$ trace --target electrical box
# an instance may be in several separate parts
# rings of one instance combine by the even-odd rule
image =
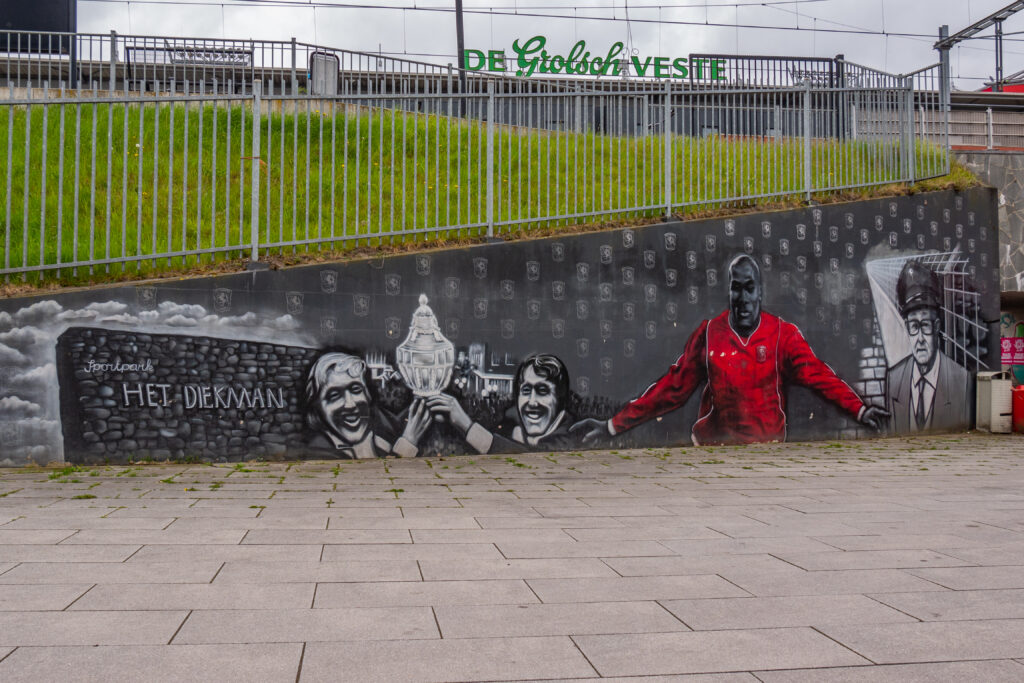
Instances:
[[[995,433],[1010,433],[1012,429],[1012,383],[1007,372],[978,372],[976,380],[977,384],[976,401],[976,423],[978,429]]]
[[[327,52],[318,51],[310,54],[309,58],[310,72],[310,94],[321,96],[336,96],[338,92],[338,84],[340,68],[340,63],[337,56]]]

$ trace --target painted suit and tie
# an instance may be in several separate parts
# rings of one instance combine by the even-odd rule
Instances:
[[[969,409],[967,396],[970,380],[969,372],[938,349],[942,334],[941,297],[942,290],[938,277],[926,264],[908,260],[901,271],[897,284],[897,302],[911,342],[911,353],[890,368],[887,374],[887,390],[888,408],[892,415],[892,430],[898,434],[966,427],[969,423]]]

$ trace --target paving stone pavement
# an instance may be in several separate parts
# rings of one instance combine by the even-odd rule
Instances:
[[[683,448],[373,461],[105,466],[0,470],[0,681],[320,681],[686,681],[708,683],[831,681],[1024,681],[1024,438],[972,434],[925,438],[721,448]]]

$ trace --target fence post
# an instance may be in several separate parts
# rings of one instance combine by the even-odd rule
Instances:
[[[292,36],[291,41],[291,90],[290,94],[293,96],[297,94],[297,53],[296,38]]]
[[[812,122],[811,109],[811,84],[809,80],[806,80],[803,85],[803,158],[805,196],[807,201],[811,202],[812,188],[813,183],[812,170],[811,129]]]
[[[493,80],[488,80],[488,95],[486,115],[487,119],[486,170],[486,206],[487,238],[493,238],[494,234],[494,143],[495,129],[494,125],[495,107],[495,85]]]
[[[857,114],[858,100],[858,93],[854,93],[852,98],[850,114],[851,136],[853,140],[857,140],[859,138]]]
[[[453,89],[453,78],[452,65],[450,62],[447,66],[447,91],[448,95],[447,108],[447,116],[450,118],[453,114],[453,101],[452,97]]]
[[[112,93],[115,89],[116,74],[117,54],[117,32],[111,29],[110,34],[110,46],[109,69],[109,79],[108,90]]]
[[[582,104],[583,100],[581,95],[576,94],[574,98],[574,132],[579,134],[583,132],[582,121],[583,121],[582,110]],[[575,88],[576,92],[579,92],[578,83]]]
[[[671,218],[672,214],[672,156],[671,133],[671,81],[665,80],[663,108],[663,145],[664,167],[664,192],[665,212],[666,218]]]
[[[993,114],[992,108],[990,107],[986,109],[986,120],[987,142],[987,149],[992,150],[994,147],[994,137]]]
[[[942,114],[943,138],[943,148],[945,157],[944,170],[947,174],[950,169],[949,136],[950,120],[950,104],[951,94],[949,47],[940,50],[939,86],[940,96],[940,106]],[[940,40],[948,37],[949,33],[947,24],[939,27]]]
[[[916,177],[914,115],[913,99],[914,101],[913,76],[908,76],[903,79],[902,87],[904,91],[901,99],[902,129],[901,154],[903,165],[903,175],[907,182],[913,183]]]
[[[252,166],[251,188],[252,192],[251,201],[251,262],[258,262],[259,256],[260,171],[261,100],[262,90],[262,82],[258,80],[253,80],[252,145],[250,159]]]

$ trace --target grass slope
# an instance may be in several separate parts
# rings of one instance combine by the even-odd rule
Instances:
[[[70,103],[40,108],[8,107],[0,115],[0,217],[6,226],[0,245],[0,266],[39,265],[210,249],[220,250],[216,257],[190,255],[118,265],[46,273],[36,276],[71,284],[127,270],[139,275],[194,266],[199,261],[244,256],[251,240],[252,164],[260,164],[259,216],[261,243],[276,245],[276,252],[477,236],[487,221],[486,124],[430,114],[341,107],[261,116],[259,161],[252,160],[252,114],[248,107]],[[659,135],[642,137],[547,131],[495,126],[493,216],[499,231],[510,232],[599,220],[648,217],[664,214],[664,139]],[[724,198],[744,196],[746,204],[801,195],[804,188],[802,140],[706,138],[673,138],[671,199],[681,215],[725,206]],[[896,148],[876,141],[813,141],[814,187],[881,184],[900,167]],[[919,144],[915,151],[918,170],[940,167],[940,150]],[[558,215],[571,218],[537,220]]]

